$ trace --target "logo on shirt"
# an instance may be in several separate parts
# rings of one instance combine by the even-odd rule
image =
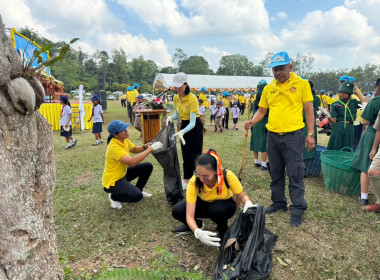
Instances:
[[[290,90],[291,93],[295,93],[297,91],[296,87],[292,87]]]
[[[269,93],[274,94],[275,94],[275,91],[272,91]]]

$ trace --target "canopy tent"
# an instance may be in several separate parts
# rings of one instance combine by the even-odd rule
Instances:
[[[226,91],[236,90],[240,91],[243,90],[247,91],[255,89],[260,80],[265,79],[268,83],[272,81],[274,77],[266,77],[244,76],[230,76],[208,75],[200,75],[188,74],[188,83],[191,89],[199,91],[202,87],[206,87],[210,91],[217,91],[228,90]],[[153,85],[153,89],[158,91],[162,91],[168,89],[172,87],[173,78],[175,74],[170,74],[160,73],[156,75]]]

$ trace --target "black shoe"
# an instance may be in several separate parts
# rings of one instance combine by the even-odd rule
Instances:
[[[285,211],[289,210],[288,209],[288,207],[284,206],[286,207],[280,207],[273,204],[269,206],[264,209],[265,214],[271,214],[276,212],[280,210]]]
[[[192,231],[187,224],[183,224],[179,226],[173,231],[173,232],[177,234],[178,235],[186,235],[190,233],[192,233]],[[202,230],[204,229],[204,225],[202,221],[197,221],[197,223],[198,227]]]
[[[77,141],[75,138],[72,142],[72,147],[75,147],[77,143]]]
[[[261,166],[261,164],[257,163],[255,163],[254,166],[258,168],[262,167]]]
[[[364,199],[360,198],[359,197],[358,202],[361,206],[364,206],[369,205],[368,199]]]
[[[300,215],[292,214],[291,217],[289,224],[292,226],[293,226],[297,227],[301,225],[302,221],[302,216]]]
[[[317,132],[319,133],[322,134],[320,133],[325,133],[326,131],[326,129],[323,129]]]
[[[266,166],[261,165],[260,169],[264,171],[269,169],[268,168],[267,166]]]

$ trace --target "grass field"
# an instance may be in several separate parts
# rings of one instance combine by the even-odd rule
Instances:
[[[171,217],[171,206],[166,202],[163,184],[163,171],[152,155],[146,159],[154,164],[153,174],[148,183],[146,190],[155,195],[135,204],[124,204],[122,210],[112,209],[101,183],[106,147],[106,143],[93,147],[94,137],[90,130],[83,133],[74,132],[74,136],[78,141],[77,147],[64,151],[65,142],[58,132],[54,132],[55,159],[56,165],[56,184],[54,196],[55,227],[57,235],[57,244],[60,255],[67,260],[66,266],[76,275],[86,272],[91,274],[104,268],[131,267],[154,268],[160,256],[154,250],[160,245],[174,257],[174,262],[166,265],[183,271],[202,272],[205,279],[210,279],[218,253],[216,249],[205,246],[191,235],[183,237],[176,236],[170,231],[179,224]],[[274,249],[273,267],[270,279],[380,279],[380,214],[364,213],[356,202],[356,197],[345,196],[327,191],[322,176],[314,178],[305,178],[306,198],[309,205],[302,226],[297,229],[288,225],[290,213],[277,213],[266,217],[266,227],[279,236],[278,242]],[[215,134],[207,121],[203,150],[213,147],[220,155],[224,166],[230,169],[237,174],[240,168],[244,139],[243,122],[248,117],[246,112],[240,121],[238,131],[231,130],[221,134]],[[253,167],[253,159],[248,144],[244,171],[242,182],[246,192],[254,202],[267,206],[271,203],[269,186],[270,178],[268,173]],[[127,120],[127,110],[116,101],[108,101],[108,109],[105,114],[106,124],[115,119]],[[132,142],[140,146],[139,133],[131,126],[130,133]],[[215,230],[214,224],[209,220],[205,220],[206,230]],[[327,145],[328,137],[324,135],[318,135],[320,144]],[[277,257],[288,264],[285,266],[280,264]],[[108,133],[103,133],[103,138],[107,139]]]

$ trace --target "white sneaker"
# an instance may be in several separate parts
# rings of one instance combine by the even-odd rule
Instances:
[[[143,197],[152,197],[152,194],[148,193],[144,191],[142,191]]]
[[[112,200],[111,198],[111,194],[109,194],[109,199],[111,203],[111,208],[122,209],[122,204],[120,202]]]
[[[184,180],[182,180],[182,186],[183,190],[186,190],[188,186],[188,183],[184,182]]]

